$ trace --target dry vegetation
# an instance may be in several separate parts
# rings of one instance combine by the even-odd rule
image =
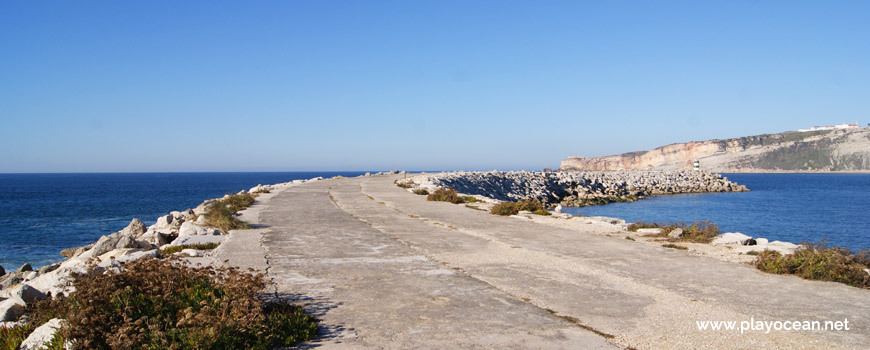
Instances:
[[[775,251],[766,250],[758,254],[754,265],[762,271],[777,274],[792,274],[806,279],[838,282],[861,288],[870,288],[870,275],[867,271],[870,267],[870,250],[866,249],[858,252],[853,252],[848,249],[835,246],[830,247],[824,241],[817,243],[802,243],[803,246],[791,254],[784,255]]]
[[[517,214],[521,211],[528,211],[540,215],[551,215],[550,212],[545,209],[540,201],[536,199],[530,199],[516,202],[505,202],[497,204],[490,210],[492,214],[507,216]]]
[[[247,193],[230,195],[228,198],[219,200],[209,205],[205,214],[206,220],[206,225],[218,228],[225,232],[236,229],[242,229],[251,228],[248,224],[240,220],[236,217],[236,213],[252,205],[255,199],[254,195]]]
[[[629,225],[628,230],[632,232],[636,232],[640,229],[647,228],[661,228],[660,233],[646,235],[652,237],[669,238],[669,240],[675,241],[701,243],[710,243],[716,236],[720,234],[720,226],[713,224],[708,220],[695,222],[689,224],[681,222],[671,223],[649,223],[641,221]],[[682,229],[684,233],[678,238],[670,238],[667,234],[676,229]]]
[[[448,202],[456,204],[460,204],[465,202],[463,198],[452,188],[446,189],[441,188],[436,190],[428,195],[427,198],[428,201],[439,201]]]
[[[188,244],[184,245],[168,246],[165,248],[160,249],[160,254],[164,256],[173,254],[181,251],[185,249],[210,250],[217,248],[221,243],[204,243],[202,244]]]
[[[174,259],[150,259],[146,258],[125,265],[123,272],[106,274],[92,269],[86,276],[78,275],[74,283],[76,290],[67,297],[59,296],[36,303],[29,316],[35,325],[56,317],[66,319],[69,323],[59,331],[59,339],[67,341],[76,349],[269,349],[279,346],[288,346],[316,335],[317,326],[313,318],[304,314],[301,308],[285,303],[264,301],[260,294],[266,286],[262,274],[244,273],[232,268],[190,267]]]

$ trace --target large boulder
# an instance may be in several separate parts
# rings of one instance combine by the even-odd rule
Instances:
[[[681,228],[675,228],[668,233],[668,236],[672,238],[677,238],[681,237],[683,233],[683,229]]]
[[[167,244],[172,240],[170,238],[172,235],[166,232],[162,232],[158,230],[153,229],[149,229],[146,233],[139,237],[140,240],[147,242],[154,245],[158,247]]]
[[[156,222],[153,226],[153,228],[162,229],[169,229],[173,227],[173,223],[176,219],[171,215],[165,215],[160,217],[158,217]]]
[[[33,287],[26,283],[21,283],[10,290],[9,294],[11,298],[19,298],[26,303],[32,303],[35,301],[45,299],[47,296],[42,292]]]
[[[119,232],[123,233],[122,234],[131,236],[136,237],[146,232],[147,228],[143,222],[136,218],[131,220],[130,224]]]
[[[142,241],[138,241],[134,238],[146,233],[147,229],[142,222],[134,218],[130,225],[118,232],[100,238],[91,248],[80,255],[87,259],[94,258],[112,250],[126,248],[135,248],[148,249],[153,248],[150,243]]]
[[[42,267],[38,270],[38,274],[41,275],[55,270],[60,267],[61,263],[55,263],[53,264],[47,265]]]
[[[19,316],[23,314],[26,304],[21,298],[13,297],[0,302],[0,322],[15,321],[17,320]]]
[[[21,343],[20,348],[22,350],[34,350],[43,349],[45,345],[51,342],[57,332],[66,322],[65,320],[54,318],[44,324],[34,329],[28,337]]]
[[[25,263],[17,269],[16,272],[26,272],[33,271],[32,265],[28,263]]]
[[[7,274],[0,278],[0,290],[6,289],[19,283],[23,281],[23,273],[17,272],[13,272]]]

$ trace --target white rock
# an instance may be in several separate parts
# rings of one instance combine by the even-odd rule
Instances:
[[[185,255],[191,257],[200,257],[205,255],[205,252],[201,250],[193,249],[184,249],[179,252],[180,255]]]
[[[681,228],[676,228],[668,233],[668,236],[672,238],[679,238],[683,233],[683,229]]]
[[[158,247],[168,243],[169,239],[167,237],[171,235],[170,232],[167,232],[150,228],[149,230],[139,238],[143,241],[154,245]]]
[[[205,215],[200,215],[195,221],[194,223],[198,225],[205,225],[206,223],[206,219]]]
[[[765,238],[755,238],[757,245],[765,245],[769,243],[769,240]]]
[[[13,297],[0,302],[0,322],[16,321],[21,314],[23,314],[26,304],[21,298],[17,297]]]
[[[730,232],[719,235],[712,240],[711,244],[716,245],[742,245],[752,237],[740,233],[736,233]]]
[[[156,228],[160,228],[164,229],[173,227],[172,226],[172,224],[175,219],[172,215],[166,215],[159,217],[156,222],[152,227]]]
[[[10,290],[9,295],[12,299],[19,298],[26,303],[31,303],[35,301],[45,299],[46,295],[42,292],[26,283],[21,283]]]
[[[191,222],[184,222],[179,229],[179,236],[210,235],[219,235],[220,231],[214,228],[200,226],[195,224]]]
[[[34,329],[28,337],[21,343],[20,348],[22,350],[35,350],[43,348],[48,343],[52,340],[56,332],[65,324],[65,320],[54,318],[44,324]]]
[[[561,213],[561,212],[563,208],[561,205],[557,205],[554,210],[555,213]]]
[[[657,234],[661,233],[662,229],[658,228],[643,228],[637,230],[638,233],[647,234]]]
[[[38,272],[36,271],[32,271],[25,273],[25,275],[23,277],[24,281],[26,281],[30,280],[34,278],[38,275]]]
[[[155,257],[159,255],[159,251],[155,249],[154,250],[144,251],[138,251],[134,252],[124,255],[112,260],[101,262],[98,266],[103,268],[114,267],[120,267],[122,264],[130,262],[146,257]]]

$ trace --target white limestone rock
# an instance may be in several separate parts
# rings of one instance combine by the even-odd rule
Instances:
[[[26,283],[21,283],[16,286],[12,288],[7,292],[3,293],[11,299],[17,298],[21,299],[25,303],[32,303],[38,300],[46,299],[47,295],[35,288]]]
[[[163,229],[169,229],[173,227],[173,221],[176,219],[171,215],[165,215],[160,217],[159,217],[156,222],[152,227],[152,228]]]
[[[16,321],[19,316],[23,314],[26,304],[21,298],[17,297],[12,297],[0,302],[0,322]]]
[[[220,235],[220,231],[214,228],[208,227],[199,226],[194,223],[190,222],[184,222],[178,230],[179,236],[212,235]]]
[[[56,333],[66,322],[65,320],[54,318],[44,324],[34,329],[28,337],[21,343],[20,348],[22,350],[36,350],[41,349],[52,340]]]
[[[637,230],[637,233],[644,234],[657,234],[661,233],[662,229],[658,228],[643,228]]]
[[[668,236],[672,238],[677,238],[681,237],[683,233],[683,229],[681,228],[675,228],[668,233]]]
[[[158,250],[154,249],[155,250],[141,251],[137,251],[129,253],[107,261],[101,262],[98,266],[102,268],[119,267],[123,264],[131,262],[142,258],[149,257],[156,257],[160,254]]]
[[[751,237],[741,233],[736,233],[730,232],[719,235],[712,240],[711,244],[716,245],[745,245],[751,238]]]

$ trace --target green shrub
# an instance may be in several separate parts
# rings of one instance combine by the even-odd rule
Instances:
[[[413,185],[411,183],[405,182],[398,182],[398,180],[395,182],[398,187],[406,189],[411,188]]]
[[[446,189],[440,188],[435,191],[427,196],[427,201],[441,201],[448,202],[456,204],[464,203],[463,199],[459,195],[453,188]]]
[[[17,350],[22,342],[26,339],[29,334],[33,330],[33,326],[25,325],[10,328],[0,327],[0,350]]]
[[[218,228],[225,232],[236,229],[247,229],[251,226],[240,220],[236,217],[236,213],[252,205],[255,199],[254,196],[248,193],[243,193],[230,196],[228,198],[219,200],[213,203],[208,206],[205,214],[206,220],[206,225]]]
[[[853,286],[864,288],[870,288],[870,275],[864,270],[870,268],[870,250],[865,249],[859,252],[855,253],[848,249],[835,246],[829,247],[825,241],[817,243],[802,243],[803,247],[799,248],[789,255],[783,255],[777,251],[765,250],[757,255],[755,265],[761,271],[777,274],[792,274],[806,279],[838,282]]]
[[[413,190],[413,193],[419,195],[429,195],[429,191],[428,190],[424,188],[420,188],[420,189]]]
[[[513,202],[505,202],[494,205],[490,212],[493,214],[506,216],[518,214],[521,211],[528,211],[540,215],[550,215],[550,212],[545,209],[540,201],[536,199],[530,199],[526,200]]]
[[[93,269],[85,275],[77,275],[74,281],[75,291],[67,297],[57,296],[36,303],[30,319],[41,323],[53,317],[65,318],[69,323],[58,332],[77,349],[268,349],[280,346],[288,346],[316,335],[317,326],[313,318],[304,314],[301,308],[284,303],[266,302],[259,297],[266,285],[261,274],[244,273],[232,268],[192,267],[173,259],[156,259],[144,258],[125,265],[122,272],[105,274]]]
[[[183,245],[169,246],[160,250],[160,254],[165,256],[173,254],[181,251],[185,249],[210,250],[214,249],[220,245],[220,243],[205,243],[201,244],[189,244]]]

